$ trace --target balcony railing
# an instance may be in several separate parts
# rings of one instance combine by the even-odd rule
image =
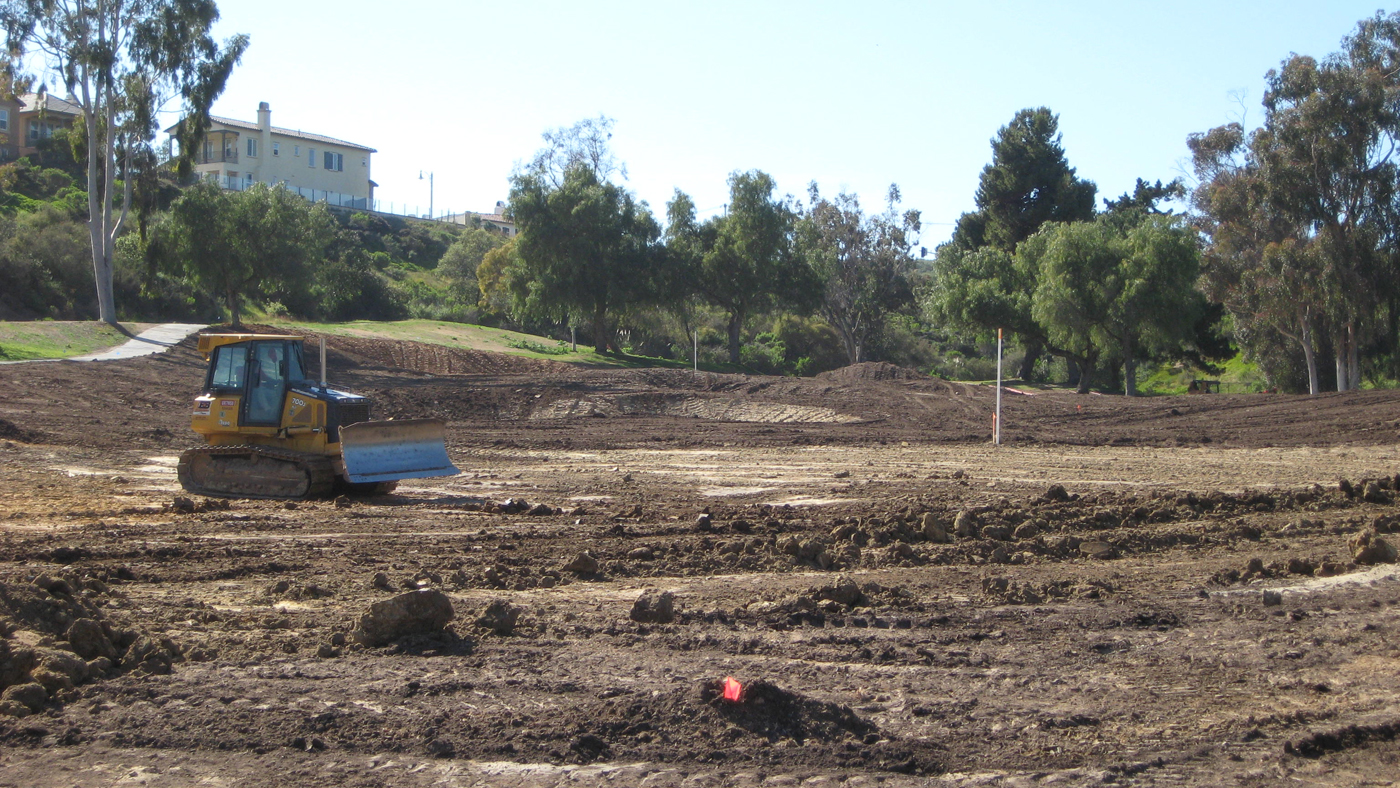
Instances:
[[[368,197],[358,197],[346,194],[321,190],[298,187],[282,182],[281,186],[311,202],[325,202],[332,206],[361,209],[371,209]],[[251,188],[256,181],[224,176],[218,176],[218,181],[222,188],[232,191],[241,191]]]
[[[222,163],[237,163],[239,159],[237,150],[228,150],[219,153],[215,153],[206,156],[202,155],[196,160],[195,164]]]

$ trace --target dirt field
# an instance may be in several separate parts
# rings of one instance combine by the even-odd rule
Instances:
[[[40,681],[35,714],[1,702],[0,785],[698,786],[803,785],[1393,785],[1400,772],[1400,568],[1353,564],[1348,539],[1370,529],[1399,542],[1400,392],[1127,399],[1054,393],[1007,395],[1004,447],[989,446],[993,392],[869,364],[806,380],[656,371],[602,371],[410,344],[334,337],[330,378],[337,386],[377,397],[377,417],[442,415],[459,477],[406,483],[391,497],[311,502],[181,500],[173,464],[196,441],[187,421],[203,368],[189,342],[162,356],[125,362],[0,365],[0,686]],[[362,645],[352,634],[370,606],[419,588],[445,592],[456,615],[445,630]],[[747,686],[738,704],[719,697],[727,675]]]

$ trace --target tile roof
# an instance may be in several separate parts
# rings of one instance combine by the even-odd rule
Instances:
[[[343,146],[371,152],[377,152],[377,150],[370,147],[326,136],[302,132],[302,131],[273,126],[271,130],[274,134],[315,142]],[[252,131],[261,131],[257,123],[215,116],[211,116],[211,121],[215,124]]]
[[[46,94],[42,97],[36,93],[27,93],[17,98],[20,105],[20,111],[25,112],[37,111],[43,109],[49,112],[76,116],[82,113],[81,108],[75,104],[52,94]]]

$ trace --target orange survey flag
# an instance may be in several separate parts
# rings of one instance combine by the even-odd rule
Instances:
[[[733,702],[740,702],[742,696],[743,688],[742,684],[731,676],[723,679],[723,696],[726,701]]]

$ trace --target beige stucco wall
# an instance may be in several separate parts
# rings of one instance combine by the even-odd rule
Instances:
[[[369,182],[371,178],[372,153],[364,149],[309,140],[279,133],[265,128],[257,130],[229,126],[215,122],[211,128],[211,134],[221,131],[238,134],[236,149],[238,162],[212,162],[195,166],[195,171],[201,174],[211,173],[243,180],[251,173],[252,181],[266,183],[285,183],[294,187],[332,192],[357,198],[371,197]],[[324,154],[328,151],[341,154],[343,158],[343,171],[325,170]],[[256,155],[248,156],[247,141],[249,137],[258,140]],[[274,143],[278,152],[274,156]]]
[[[270,133],[261,135],[257,157],[246,156],[246,143],[240,142],[243,152],[239,164],[243,172],[251,172],[255,181],[273,183],[285,181],[294,186],[318,190],[337,192],[358,197],[369,197],[369,161],[371,154],[363,150]],[[328,151],[343,155],[343,171],[331,171],[324,169],[324,154]],[[273,143],[278,146],[278,155],[273,155]],[[308,165],[313,152],[315,157],[313,166]]]

